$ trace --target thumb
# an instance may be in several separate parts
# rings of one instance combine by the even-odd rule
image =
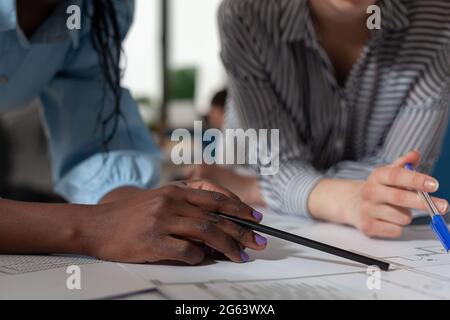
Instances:
[[[411,163],[415,167],[419,164],[421,157],[421,156],[419,152],[420,151],[414,150],[397,159],[392,165],[392,166],[397,167],[401,167],[403,168],[406,164]]]
[[[184,178],[189,180],[194,178],[195,172],[195,167],[193,166],[189,166],[182,169],[182,173]]]
[[[205,190],[206,191],[218,192],[223,194],[231,198],[236,200],[240,200],[240,198],[232,192],[226,188],[206,180],[198,180],[196,181],[185,181],[188,187],[195,189]]]

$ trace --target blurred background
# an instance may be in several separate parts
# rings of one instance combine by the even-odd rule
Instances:
[[[201,119],[208,113],[212,96],[226,85],[226,75],[220,60],[220,47],[217,20],[217,13],[221,0],[136,0],[136,7],[134,23],[124,44],[125,54],[123,61],[124,73],[123,85],[129,89],[138,103],[140,111],[149,128],[153,131],[166,156],[170,155],[170,132],[176,128],[185,128],[192,129],[194,120]],[[3,196],[11,199],[33,201],[62,201],[52,193],[52,186],[46,139],[39,117],[39,102],[35,101],[32,105],[20,111],[6,114],[0,114],[0,143],[5,146],[9,146],[8,151],[0,153],[0,191]],[[163,181],[171,180],[176,174],[167,160],[163,169]]]
[[[160,108],[164,95],[164,91],[161,66],[163,68],[163,45],[162,36],[166,34],[167,44],[167,64],[169,83],[168,101],[168,126],[192,125],[193,117],[193,110],[201,114],[206,113],[212,95],[225,85],[226,76],[219,57],[220,44],[217,23],[217,11],[221,0],[137,0],[135,22],[124,45],[126,52],[126,70],[123,84],[130,89],[135,97],[142,102],[150,100],[150,105],[140,103],[144,113],[147,117],[148,121],[153,122],[154,113],[145,109]]]

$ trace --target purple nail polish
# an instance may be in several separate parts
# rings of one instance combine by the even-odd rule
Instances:
[[[241,252],[240,256],[243,262],[248,262],[250,259],[249,255],[244,251],[241,251]]]
[[[259,246],[263,246],[267,245],[267,239],[264,237],[258,234],[255,234],[255,241]]]
[[[263,217],[263,215],[259,212],[255,210],[253,210],[252,213],[253,217],[258,221],[261,221]]]

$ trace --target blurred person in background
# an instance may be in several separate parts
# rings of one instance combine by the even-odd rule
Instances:
[[[224,0],[219,13],[222,44],[222,58],[229,75],[230,106],[235,109],[243,128],[280,129],[280,169],[277,175],[260,177],[260,186],[264,200],[276,212],[355,226],[369,236],[395,238],[400,236],[404,227],[412,222],[412,210],[427,211],[426,206],[413,190],[436,192],[439,187],[438,181],[429,174],[439,155],[448,120],[450,67],[450,3],[446,0],[245,0]],[[376,5],[380,13],[381,29],[369,28],[368,20],[374,18],[372,5]],[[437,198],[433,199],[443,215],[448,209],[448,200]],[[416,165],[421,173],[403,169],[408,162]]]
[[[94,256],[104,260],[139,263],[171,260],[192,264],[201,263],[205,257],[205,248],[213,248],[235,262],[247,262],[250,258],[242,248],[263,249],[266,245],[265,238],[222,219],[212,212],[221,212],[258,222],[262,220],[262,215],[243,203],[227,190],[204,181],[186,181],[158,188],[159,168],[159,152],[137,110],[136,105],[129,92],[121,87],[121,75],[120,60],[123,41],[132,22],[134,2],[119,0],[1,0],[0,5],[0,112],[14,111],[38,96],[41,100],[43,117],[48,134],[55,191],[71,204],[56,204],[25,202],[0,199],[0,253],[72,253]],[[73,4],[82,10],[80,29],[68,29],[66,9]]]
[[[258,181],[254,173],[250,172],[246,168],[242,168],[229,166],[201,164],[202,165],[194,165],[184,168],[184,176],[188,179],[206,179],[219,184],[225,187],[234,193],[244,202],[250,205],[259,206],[265,206],[259,188]],[[222,130],[238,126],[233,122],[238,120],[229,113],[226,115],[226,110],[227,90],[225,89],[218,92],[213,96],[208,114],[204,118],[208,128],[212,128]],[[213,157],[222,151],[223,145],[227,141],[213,141],[208,144],[212,143],[216,144],[214,151]],[[227,119],[227,123],[225,126],[225,119]]]

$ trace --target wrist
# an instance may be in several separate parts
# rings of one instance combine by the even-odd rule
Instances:
[[[342,223],[345,224],[355,226],[355,217],[357,214],[359,209],[359,205],[361,201],[361,190],[364,183],[363,181],[352,181],[348,181],[347,186],[345,190],[346,195],[342,197],[342,201],[340,203],[340,209],[343,219]]]
[[[37,253],[41,254],[52,253],[61,253],[91,255],[88,247],[90,243],[86,236],[91,227],[91,220],[95,212],[95,206],[78,205],[70,204],[50,204],[19,202],[0,199],[0,253]]]
[[[137,187],[131,186],[125,186],[113,190],[111,191],[102,198],[99,203],[101,204],[118,201],[119,200],[137,195],[137,194],[142,192],[146,190]]]
[[[343,224],[351,224],[354,209],[358,200],[359,192],[363,182],[352,180],[343,180],[323,179],[318,183],[309,196],[308,203],[309,210],[313,218]]]
[[[69,249],[71,252],[89,256],[95,256],[96,248],[98,241],[98,235],[101,230],[101,221],[106,205],[94,205],[90,206],[85,206],[70,216],[70,221],[69,225],[71,229],[69,234],[70,238],[68,242],[71,246]]]

